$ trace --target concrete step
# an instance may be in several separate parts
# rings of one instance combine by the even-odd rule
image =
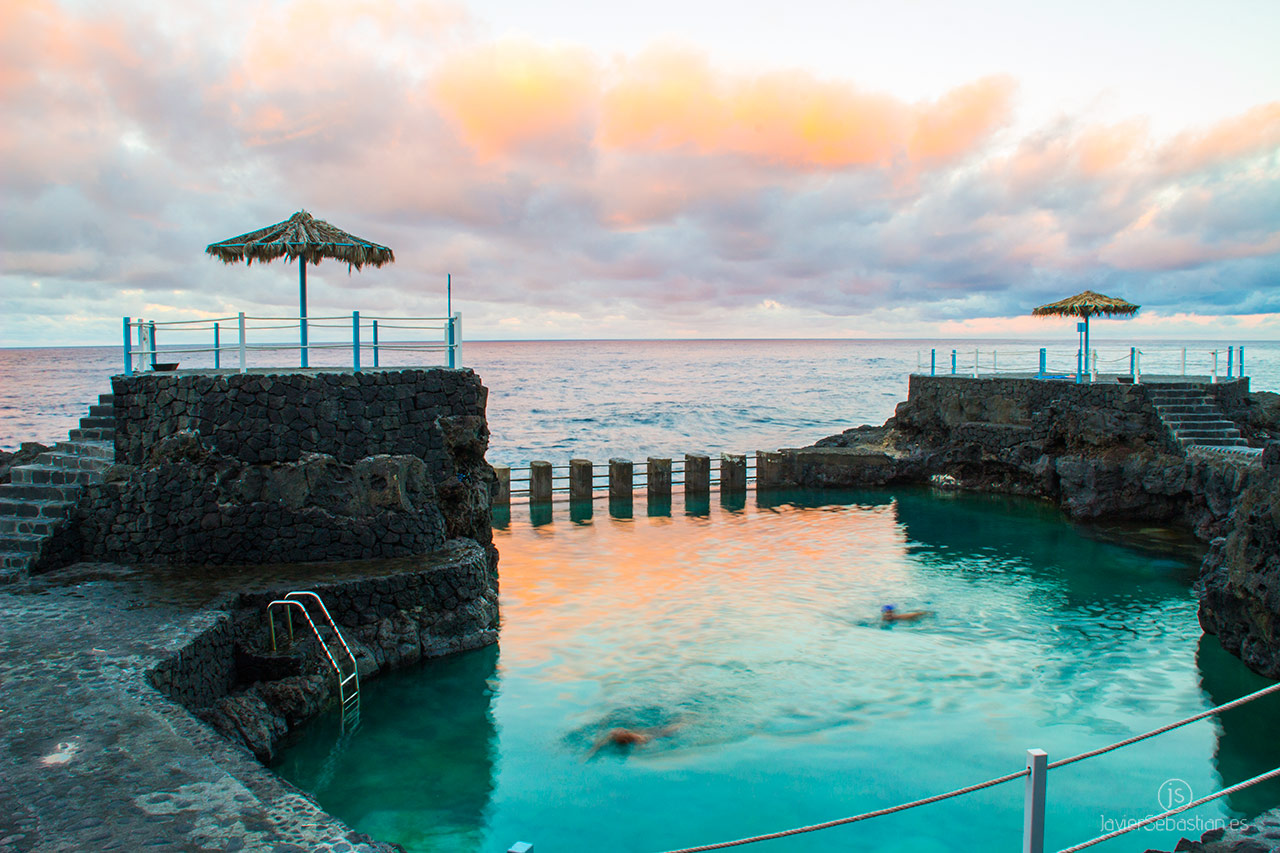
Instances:
[[[12,552],[36,555],[48,536],[29,533],[0,533],[0,552]]]
[[[1180,438],[1179,441],[1182,447],[1198,446],[1217,447],[1248,447],[1248,442],[1242,438],[1214,440],[1195,438]]]
[[[13,498],[0,494],[0,516],[53,519],[59,519],[66,518],[75,505],[74,501],[25,499]]]
[[[89,415],[80,419],[79,423],[80,429],[107,428],[114,429],[115,425],[115,417],[113,413],[110,417]]]
[[[28,534],[43,538],[50,536],[65,523],[65,519],[33,518],[0,515],[0,537],[15,534]]]
[[[69,437],[71,441],[105,441],[109,442],[114,441],[115,432],[114,428],[79,428],[70,430]]]
[[[93,457],[105,460],[110,463],[114,462],[115,449],[112,443],[100,441],[63,441],[55,444],[54,451],[66,454]]]
[[[102,471],[111,466],[111,461],[98,457],[63,453],[59,451],[48,452],[37,458],[37,463],[63,469],[72,469],[98,471]]]
[[[78,500],[83,490],[83,486],[78,483],[57,485],[45,484],[0,484],[0,495],[7,499],[45,501],[62,501],[74,503]]]
[[[114,405],[115,400],[113,393],[108,393],[99,395],[99,404],[104,405]]]
[[[11,583],[23,580],[27,575],[34,558],[31,553],[12,551],[0,551],[0,584]]]
[[[106,417],[114,420],[115,416],[115,409],[114,404],[98,404],[96,405],[91,405],[88,413],[90,417]]]
[[[103,475],[100,470],[61,468],[50,465],[33,464],[15,467],[11,471],[11,484],[16,485],[62,485],[81,484],[101,482]]]

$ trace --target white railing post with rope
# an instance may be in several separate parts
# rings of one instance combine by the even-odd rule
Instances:
[[[247,372],[247,354],[246,337],[245,312],[239,312],[238,317],[239,341],[239,372],[243,374]]]
[[[1045,815],[1048,764],[1046,751],[1039,749],[1028,749],[1026,755],[1027,779],[1025,785],[1024,810],[1024,829],[1022,853],[1043,853],[1044,845]]]
[[[1211,380],[1212,384],[1218,384],[1218,350],[1216,349],[1212,351],[1212,375]]]

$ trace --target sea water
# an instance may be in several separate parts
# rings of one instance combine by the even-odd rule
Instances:
[[[563,465],[575,455],[602,463],[614,455],[642,461],[648,454],[679,457],[688,452],[748,452],[806,445],[849,426],[883,423],[906,396],[909,373],[931,370],[931,351],[937,350],[936,371],[951,372],[951,351],[957,351],[957,371],[972,372],[975,357],[982,371],[1037,370],[1039,347],[1047,346],[1049,370],[1074,370],[1076,344],[1064,341],[793,340],[683,341],[581,341],[465,342],[462,362],[476,370],[489,390],[490,462],[523,467],[536,458]],[[63,439],[123,368],[121,347],[0,349],[0,448],[13,449],[22,441],[54,442]],[[1246,342],[1246,366],[1254,390],[1280,390],[1280,342]],[[1145,372],[1179,372],[1182,350],[1166,342],[1143,343]],[[1211,370],[1210,351],[1219,350],[1220,375],[1226,376],[1226,342],[1188,343],[1187,371],[1204,374]],[[1128,372],[1129,344],[1098,342],[1100,371]],[[350,365],[350,350],[323,350],[313,354],[312,364]],[[251,358],[273,358],[277,364],[297,365],[297,352],[253,353]],[[386,352],[381,364],[412,363],[421,356],[413,353]],[[213,365],[210,354],[179,357],[183,368]],[[224,367],[239,358],[224,352]]]
[[[518,839],[555,853],[661,851],[808,825],[921,798],[1022,769],[1027,748],[1045,748],[1053,761],[1147,731],[1266,685],[1199,630],[1190,584],[1198,566],[1198,548],[1157,529],[1119,531],[1071,526],[1049,505],[1018,499],[905,490],[752,495],[742,506],[713,506],[650,517],[640,499],[633,519],[610,518],[607,500],[573,523],[564,504],[554,506],[550,523],[533,524],[524,505],[495,534],[500,556],[502,632],[497,646],[435,661],[364,683],[361,727],[343,737],[332,714],[305,728],[274,768],[359,830],[417,851],[503,851]],[[1047,849],[1059,849],[1158,812],[1171,792],[1201,796],[1280,765],[1280,746],[1271,734],[1280,696],[1095,759],[1050,772]],[[1019,849],[1024,785],[1019,779],[966,797],[859,824],[767,843],[771,851],[961,851]],[[1268,784],[1198,809],[1170,828],[1139,832],[1100,850],[1172,849],[1178,840],[1280,803],[1280,785]],[[599,745],[611,728],[646,729],[660,736],[641,746]],[[879,611],[885,603],[932,612],[916,623],[883,623]]]

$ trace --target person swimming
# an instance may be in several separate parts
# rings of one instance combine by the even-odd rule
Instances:
[[[678,728],[678,724],[672,724],[665,726],[640,729],[618,728],[611,729],[596,740],[586,758],[590,758],[603,748],[610,746],[620,748],[626,748],[645,745],[658,738],[670,736]]]
[[[932,611],[926,610],[899,612],[894,604],[885,604],[881,610],[881,614],[882,621],[888,622],[909,621],[916,621],[927,616],[932,615]]]

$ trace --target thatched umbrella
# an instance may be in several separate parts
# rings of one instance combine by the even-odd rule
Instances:
[[[1083,353],[1087,362],[1089,350],[1089,341],[1088,322],[1090,317],[1096,315],[1133,315],[1139,310],[1139,306],[1121,299],[1110,297],[1087,290],[1072,297],[1035,308],[1032,313],[1037,316],[1076,316],[1084,319],[1084,332]]]
[[[250,265],[253,261],[266,262],[282,257],[299,260],[301,359],[301,367],[307,367],[306,263],[318,264],[323,257],[347,262],[349,267],[360,269],[366,265],[378,267],[394,261],[394,254],[390,248],[354,236],[302,210],[284,221],[207,246],[206,252],[229,264],[243,261]]]

